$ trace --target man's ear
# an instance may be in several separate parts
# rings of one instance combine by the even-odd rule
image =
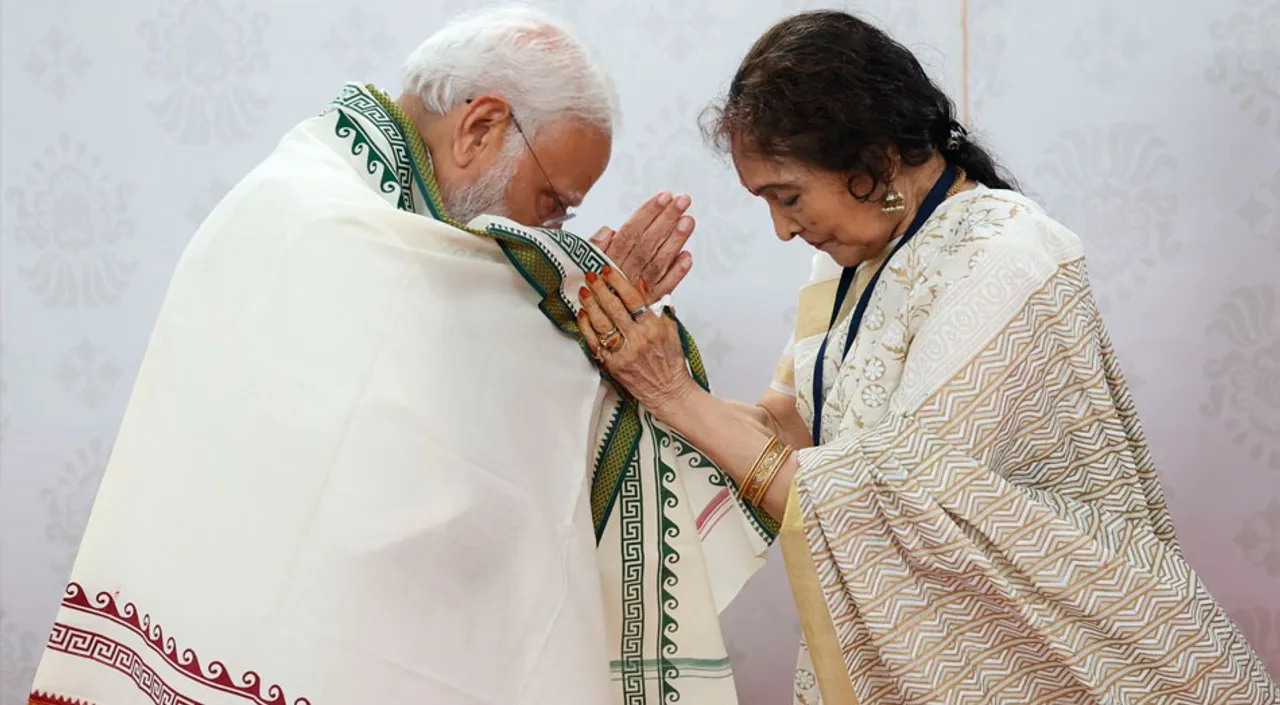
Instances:
[[[454,159],[458,167],[464,169],[477,160],[484,161],[485,154],[500,151],[506,127],[512,122],[510,105],[503,97],[492,94],[487,94],[468,100],[462,108],[462,115],[456,124],[452,147]]]

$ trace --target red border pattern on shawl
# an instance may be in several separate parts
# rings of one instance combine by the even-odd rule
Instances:
[[[60,623],[55,623],[48,645],[50,650],[91,660],[129,676],[142,692],[146,693],[156,705],[201,705],[198,701],[177,691],[162,678],[136,651],[106,636]],[[73,702],[54,696],[53,702]],[[33,699],[49,697],[39,694],[33,694]]]
[[[160,626],[152,621],[149,615],[141,614],[133,603],[119,603],[111,593],[101,592],[92,598],[79,583],[68,583],[62,607],[108,620],[137,634],[176,671],[201,685],[251,701],[257,705],[290,705],[279,685],[262,686],[262,678],[257,672],[247,671],[236,681],[222,662],[214,660],[202,665],[196,653],[190,649],[179,650],[174,639],[165,637]],[[47,647],[51,650],[94,660],[131,676],[141,689],[155,702],[178,705],[200,703],[178,693],[163,682],[146,664],[137,652],[103,635],[78,629],[60,623],[55,625]],[[37,692],[31,695],[32,703],[70,704],[77,703],[54,695]],[[292,705],[311,705],[307,698],[297,698]]]
[[[70,699],[47,693],[36,691],[31,694],[26,705],[93,705],[85,701]]]

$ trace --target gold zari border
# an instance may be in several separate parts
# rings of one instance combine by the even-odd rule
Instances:
[[[802,514],[798,505],[797,489],[793,481],[790,487],[786,510],[778,537],[790,583],[824,705],[857,705],[857,701],[827,604],[824,597],[804,530]]]

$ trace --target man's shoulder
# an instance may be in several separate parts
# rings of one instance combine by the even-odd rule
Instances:
[[[316,138],[310,119],[289,131],[269,154],[245,175],[229,196],[238,196],[241,203],[248,205],[265,205],[279,211],[294,211],[310,220],[335,217],[354,208],[393,208],[361,178],[330,146]]]

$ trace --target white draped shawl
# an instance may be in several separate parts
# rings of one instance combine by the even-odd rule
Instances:
[[[717,615],[756,567],[771,534],[742,506],[714,465],[605,384],[575,340],[573,301],[585,271],[607,263],[594,247],[567,233],[526,229],[503,219],[484,219],[466,230],[442,213],[424,146],[395,104],[371,88],[351,85],[327,112],[300,125],[208,216],[179,263],[145,356],[33,689],[32,703],[127,705],[146,703],[275,704],[423,703],[502,704],[736,702]]]

